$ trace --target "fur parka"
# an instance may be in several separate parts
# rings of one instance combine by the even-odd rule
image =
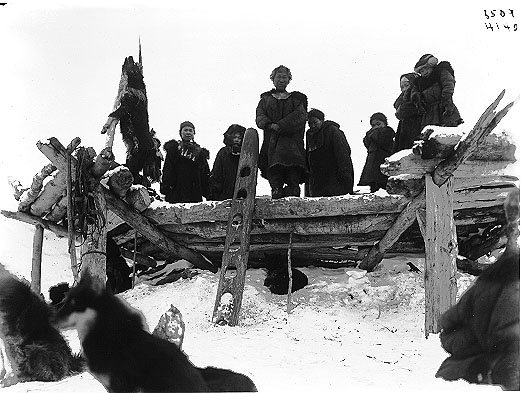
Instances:
[[[209,193],[209,174],[210,172],[208,163],[209,155],[209,151],[194,142],[184,142],[173,140],[165,142],[164,147],[166,154],[160,190],[165,196],[165,200],[170,203],[191,202],[201,202],[203,196],[208,199]]]
[[[275,98],[273,94],[275,91],[274,89],[262,94],[256,110],[256,125],[263,130],[263,141],[259,156],[259,169],[263,177],[267,179],[268,173],[268,169],[275,165],[290,166],[295,166],[301,169],[300,183],[305,182],[306,170],[306,163],[304,143],[304,139],[307,111],[307,97],[302,93],[295,91],[290,93],[286,99],[281,99]],[[269,128],[271,124],[278,124],[280,130],[276,132]]]
[[[388,177],[383,174],[380,169],[380,165],[384,162],[385,158],[391,155],[393,146],[393,140],[395,133],[391,127],[387,126],[381,128],[371,129],[368,131],[363,139],[363,143],[367,149],[367,156],[358,185],[363,186],[369,186],[375,183],[383,184],[387,182]]]
[[[399,120],[396,132],[393,149],[393,153],[406,149],[412,148],[414,141],[420,139],[421,132],[422,114],[415,103],[411,100],[411,94],[412,88],[410,88],[400,94],[394,103],[394,107],[396,110],[396,116]]]
[[[441,319],[442,330],[440,337],[443,348],[451,355],[441,365],[435,376],[448,380],[456,380],[462,378],[473,383],[496,384],[507,390],[520,390],[520,352],[519,297],[520,289],[519,250],[516,245],[507,249],[496,262],[480,275],[475,282],[452,308],[445,312]]]
[[[455,88],[455,83],[454,70],[448,61],[443,61],[434,67],[430,75],[426,77],[421,76],[415,79],[413,83],[411,96],[414,101],[421,104],[424,109],[420,128],[423,129],[426,125],[449,126],[456,126],[464,122],[463,121],[457,108],[453,102],[453,96]]]
[[[340,128],[339,124],[335,122],[327,120],[322,125],[320,129],[315,131],[309,129],[306,134],[306,147],[309,175],[307,191],[311,197],[353,194],[354,174],[351,156],[351,150],[344,133]]]

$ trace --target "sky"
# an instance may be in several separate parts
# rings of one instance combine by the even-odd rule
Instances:
[[[300,91],[308,95],[309,107],[321,109],[328,119],[339,123],[351,147],[357,184],[366,156],[362,139],[369,127],[369,118],[374,111],[386,113],[391,127],[396,128],[393,103],[398,95],[400,74],[412,71],[419,58],[427,52],[452,63],[457,83],[453,99],[466,123],[460,126],[470,130],[481,114],[504,88],[507,92],[501,107],[519,96],[521,88],[519,72],[521,25],[521,7],[517,1],[491,1],[459,2],[443,0],[430,3],[406,1],[394,2],[376,1],[352,2],[338,1],[222,1],[148,2],[114,1],[37,1],[7,0],[7,4],[0,7],[0,34],[2,90],[0,97],[0,128],[7,139],[0,143],[0,182],[2,197],[9,192],[6,179],[10,175],[29,187],[31,179],[48,161],[36,148],[36,142],[55,136],[66,146],[74,137],[81,137],[83,146],[91,146],[98,152],[104,147],[105,137],[100,131],[114,105],[123,61],[126,56],[138,57],[138,40],[142,45],[144,76],[148,96],[150,125],[162,142],[179,137],[179,124],[187,119],[196,126],[196,141],[210,150],[210,167],[223,143],[223,134],[232,123],[255,128],[255,110],[261,93],[273,88],[269,75],[280,64],[290,67],[293,78],[287,89]],[[519,133],[520,108],[517,104],[499,126],[514,135]],[[125,153],[118,126],[114,147],[117,162],[124,162]],[[269,195],[269,185],[262,179],[258,182],[257,195]]]

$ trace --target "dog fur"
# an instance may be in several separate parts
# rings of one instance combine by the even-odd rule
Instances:
[[[77,329],[82,348],[90,371],[104,386],[110,392],[136,391],[149,392],[208,391],[209,389],[200,373],[183,352],[174,344],[154,336],[146,331],[142,315],[117,296],[110,293],[85,272],[82,276],[79,283],[69,291],[62,307],[58,310],[56,322],[60,328],[73,328]]]
[[[19,279],[8,271],[0,263],[0,338],[2,342],[4,368],[7,360],[11,370],[4,369],[2,383],[3,386],[9,386],[18,382],[35,381],[57,381],[69,376],[83,371],[85,363],[79,356],[73,355],[69,345],[61,334],[51,323],[53,310],[43,299],[31,290],[29,284]]]

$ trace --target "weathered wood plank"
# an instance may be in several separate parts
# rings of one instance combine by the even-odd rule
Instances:
[[[22,212],[14,212],[3,210],[1,212],[5,217],[13,219],[33,225],[41,225],[43,228],[51,231],[59,237],[67,237],[69,232],[63,227],[47,220]]]
[[[437,333],[441,331],[440,320],[441,315],[456,303],[457,284],[456,279],[456,258],[458,254],[458,246],[452,206],[453,183],[450,177],[440,188],[435,184],[430,175],[426,175],[426,213],[425,242],[425,268],[424,272],[425,280],[425,334],[427,338],[430,333]]]

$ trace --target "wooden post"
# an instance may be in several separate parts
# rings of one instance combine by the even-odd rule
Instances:
[[[440,188],[433,181],[431,175],[426,175],[426,222],[425,233],[426,237],[425,244],[426,253],[425,260],[425,336],[428,337],[429,333],[438,333],[441,329],[439,322],[441,315],[456,302],[457,287],[456,280],[456,260],[458,253],[458,248],[456,232],[456,227],[453,216],[453,179],[452,175]]]
[[[39,225],[35,225],[35,231],[33,239],[33,255],[32,259],[31,282],[31,288],[35,293],[40,294],[41,288],[41,266],[42,258],[43,238],[44,230],[43,226]]]
[[[104,195],[101,191],[102,186],[98,183],[93,191],[95,202],[97,218],[95,223],[90,223],[87,228],[87,237],[83,243],[81,249],[81,256],[80,260],[81,266],[80,277],[87,271],[105,288],[106,282],[106,244],[107,230],[106,225],[107,209]]]
[[[288,285],[287,306],[287,313],[290,314],[292,309],[292,281],[293,283],[292,276],[292,265],[291,254],[292,240],[293,232],[290,232],[289,238],[289,242],[287,254],[287,261],[288,267],[287,265],[288,273]]]

